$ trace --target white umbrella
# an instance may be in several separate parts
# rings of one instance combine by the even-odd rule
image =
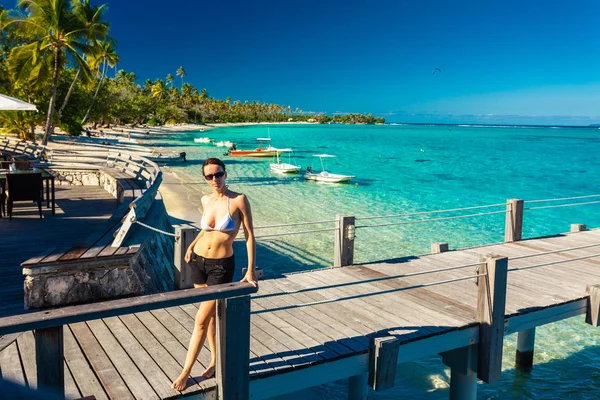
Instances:
[[[37,111],[36,106],[15,98],[14,98],[0,94],[0,110],[20,110]]]

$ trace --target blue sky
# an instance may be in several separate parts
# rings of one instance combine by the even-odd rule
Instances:
[[[595,0],[550,0],[405,1],[399,0],[207,1],[107,0],[112,34],[119,42],[118,51],[122,60],[118,67],[135,72],[140,83],[149,78],[164,77],[182,65],[188,74],[186,80],[217,98],[279,103],[314,112],[356,112],[383,115],[389,121],[426,122],[484,122],[570,124],[600,123],[600,4]],[[0,5],[14,7],[14,1],[0,0]],[[432,74],[436,67],[443,71]]]

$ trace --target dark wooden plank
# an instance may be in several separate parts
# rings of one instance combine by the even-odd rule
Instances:
[[[82,396],[75,382],[71,372],[67,365],[65,361],[63,367],[65,371],[65,375],[64,390],[66,399],[79,399],[84,396]]]
[[[89,328],[84,322],[69,325],[71,330],[84,353],[87,359],[106,392],[110,398],[119,399],[134,399],[134,397],[106,354],[103,348],[98,342]]]
[[[68,251],[62,256],[57,260],[60,261],[70,261],[79,259],[89,248],[90,247],[82,247],[76,246]]]
[[[43,259],[51,254],[53,254],[51,253],[57,249],[55,247],[46,248],[43,252],[36,256],[32,257],[26,261],[20,264],[23,266],[33,266],[38,263]]]
[[[64,358],[68,368],[71,372],[74,380],[81,391],[81,396],[95,396],[97,400],[107,400],[108,396],[94,373],[92,367],[88,362],[84,355],[69,326],[64,326],[63,330],[64,340],[64,350],[65,348]]]
[[[39,389],[50,389],[60,394],[64,395],[64,353],[63,330],[62,326],[39,329],[35,330],[35,352],[37,371],[37,379]]]

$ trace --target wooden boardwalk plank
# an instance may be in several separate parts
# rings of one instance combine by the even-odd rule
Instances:
[[[28,386],[34,390],[37,390],[37,373],[35,349],[35,338],[32,331],[26,331],[17,340],[17,345],[19,352],[23,369]]]
[[[126,352],[111,333],[103,320],[93,320],[86,323],[112,363],[135,398],[141,400],[157,399],[158,397],[146,379],[135,364],[129,357]]]
[[[73,378],[80,391],[83,397],[94,395],[97,400],[108,400],[107,395],[79,346],[69,326],[63,326],[64,350],[64,356],[66,364],[73,375]]]
[[[22,386],[26,385],[25,376],[22,367],[16,342],[14,342],[0,353],[0,370],[2,379],[7,380]]]
[[[142,346],[118,317],[112,317],[102,319],[114,337],[138,369],[160,398],[175,396],[179,393],[170,387],[172,382],[169,378]]]
[[[98,378],[109,397],[115,399],[134,399],[132,394],[100,344],[96,339],[86,323],[81,323],[71,324],[70,327],[74,335],[81,347],[87,359],[92,366],[95,374]]]
[[[181,327],[177,329],[177,335],[175,335],[163,325],[159,319],[151,312],[136,313],[136,316],[144,326],[165,349],[169,352],[182,368],[186,358],[187,351],[187,347],[189,343],[189,338],[183,343],[177,338],[184,329]],[[202,389],[206,389],[215,387],[215,382],[214,378],[206,380],[200,376],[206,367],[197,360],[193,365],[191,374],[192,378]],[[161,310],[163,313],[168,315],[165,310]],[[179,370],[177,376],[182,371]],[[173,325],[172,321],[169,322]]]

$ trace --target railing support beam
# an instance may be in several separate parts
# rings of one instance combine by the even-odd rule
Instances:
[[[336,227],[334,245],[334,267],[342,267],[344,266],[353,265],[354,251],[355,225],[355,217],[347,215],[336,215]]]
[[[36,360],[37,374],[37,384],[39,389],[44,390],[48,390],[64,397],[64,360],[63,351],[64,347],[63,340],[63,326],[59,326],[42,329],[36,329],[35,334]]]
[[[509,242],[520,241],[522,238],[522,227],[523,221],[524,201],[519,199],[507,199],[506,212],[505,235],[505,242]]]
[[[220,400],[249,400],[249,371],[250,349],[250,295],[217,300],[217,358],[218,362],[216,366],[217,393]]]
[[[175,289],[181,289],[192,288],[193,284],[191,274],[191,268],[184,258],[188,248],[195,238],[197,233],[197,229],[187,225],[180,225],[175,227],[174,259],[174,264],[175,268],[174,271]]]
[[[486,275],[478,278],[478,298],[477,317],[479,324],[478,373],[478,378],[487,383],[493,382],[499,379],[501,372],[503,341],[507,280],[508,258],[499,256],[490,256],[485,263],[478,266],[478,273]]]
[[[450,396],[448,397],[452,400],[476,400],[477,396],[477,345],[472,345],[459,348],[440,353],[443,363],[451,368]]]

